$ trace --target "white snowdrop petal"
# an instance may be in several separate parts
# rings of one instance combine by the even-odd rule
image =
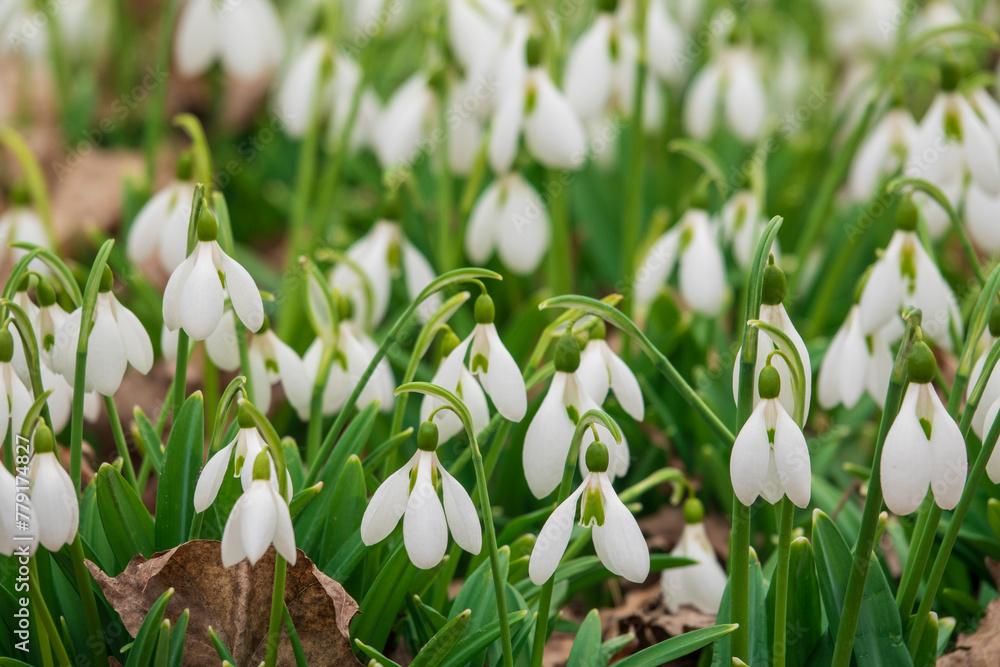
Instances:
[[[284,47],[282,30],[279,18],[273,7],[267,0],[243,0],[238,4],[226,4],[226,11],[219,13],[219,34],[220,56],[227,71],[242,79],[254,79],[269,73],[280,61]]]
[[[564,80],[564,88],[567,101],[582,118],[588,118],[600,112],[606,104],[611,92],[613,69],[611,49],[613,18],[610,14],[600,14],[589,29],[582,34],[573,47],[566,65]]]
[[[243,547],[248,559],[253,566],[267,550],[273,540],[277,518],[277,510],[269,480],[254,480],[250,487],[238,501],[239,513],[235,520],[239,520]]]
[[[855,200],[863,201],[874,192],[886,167],[886,162],[892,139],[890,123],[892,117],[886,116],[879,122],[860,146],[853,162],[848,180],[849,191]]]
[[[948,413],[935,394],[933,395],[934,407],[933,425],[930,441],[931,477],[930,482],[935,501],[942,509],[951,510],[958,504],[965,486],[968,465],[965,441],[958,426]]]
[[[581,353],[579,366],[576,372],[581,387],[596,403],[603,404],[607,396],[610,386],[610,371],[606,362],[603,348],[607,344],[602,340],[589,340]]]
[[[271,497],[275,510],[275,526],[273,538],[273,542],[277,551],[290,565],[294,566],[296,561],[297,553],[295,545],[295,535],[288,505],[273,486],[270,486]],[[291,483],[289,478],[288,487],[291,493]]]
[[[522,86],[516,86],[504,91],[492,120],[488,150],[489,163],[495,173],[502,174],[510,171],[517,153],[518,143],[523,120],[524,104],[524,91]]]
[[[376,491],[368,505],[363,516],[360,532],[364,543],[371,546],[385,539],[393,530],[406,510],[409,493],[409,484],[410,472],[415,462],[413,458],[397,471],[388,477]]]
[[[447,546],[448,529],[444,512],[439,498],[431,481],[431,469],[434,465],[432,457],[424,452],[418,452],[420,459],[418,465],[417,478],[409,497],[403,519],[403,533],[406,550],[413,564],[420,569],[429,569],[439,564],[444,557]]]
[[[900,271],[900,255],[904,237],[898,231],[893,237],[882,258],[876,261],[860,298],[858,313],[863,333],[868,334],[875,332],[896,316],[900,308],[903,289],[903,282]]]
[[[994,197],[986,193],[975,183],[971,183],[967,191],[965,206],[965,221],[969,234],[978,247],[987,252],[994,253],[1000,250],[1000,196]]]
[[[451,533],[457,544],[466,551],[472,554],[479,554],[482,544],[482,531],[475,507],[468,493],[460,483],[439,465],[438,469],[442,480],[442,490],[444,510]]]
[[[222,270],[225,275],[226,285],[235,313],[250,331],[255,332],[262,328],[264,315],[262,299],[259,291],[250,274],[238,263],[220,250],[222,262]]]
[[[643,305],[651,303],[656,297],[675,266],[679,245],[679,228],[674,228],[662,235],[650,248],[636,273],[634,283],[634,290],[636,302]]]
[[[542,585],[553,575],[566,550],[573,528],[579,498],[587,483],[586,481],[554,510],[541,529],[533,547],[529,562],[529,577],[535,585]]]
[[[770,447],[764,416],[766,401],[761,401],[746,422],[737,437],[732,450],[730,465],[734,492],[744,505],[751,505],[761,493],[767,479]]]
[[[221,543],[221,559],[224,567],[230,567],[240,562],[247,556],[243,546],[242,523],[238,518],[238,514],[243,511],[241,504],[237,501],[224,528]]]
[[[852,313],[838,330],[828,347],[820,367],[817,382],[817,396],[820,406],[825,410],[831,410],[842,401],[840,390],[841,384],[840,380],[841,372],[845,368],[841,362],[846,341],[851,324],[850,319],[857,313],[852,308]]]
[[[180,297],[180,306],[183,328],[193,340],[205,340],[218,326],[223,314],[224,295],[222,285],[211,257],[211,248],[206,244],[199,244],[195,251],[195,263],[183,285]],[[166,296],[165,298],[165,316],[166,314]]]
[[[271,340],[281,381],[286,397],[291,405],[301,415],[308,415],[311,398],[312,384],[303,362],[292,348],[279,339],[276,335],[272,335]]]
[[[734,56],[729,73],[728,87],[725,100],[727,121],[739,137],[748,143],[756,140],[762,128],[766,113],[766,98],[762,82],[749,54],[741,51],[730,55]]]
[[[498,254],[505,265],[513,271],[522,275],[528,275],[538,267],[548,248],[550,240],[550,225],[547,207],[535,189],[518,174],[511,174],[506,181],[507,186],[506,199],[496,229],[496,239]]]
[[[811,493],[811,473],[809,452],[805,437],[799,427],[785,411],[779,407],[774,439],[774,457],[784,494],[798,507],[803,508],[808,506]]]
[[[130,227],[126,247],[126,254],[131,261],[138,265],[144,264],[151,256],[156,247],[161,234],[161,228],[167,217],[170,204],[174,197],[173,188],[165,188],[154,195],[141,209]]]
[[[995,139],[964,98],[957,98],[962,128],[962,143],[964,156],[970,173],[978,186],[991,196],[1000,196],[1000,150]]]
[[[223,314],[216,329],[205,340],[206,352],[213,363],[220,369],[231,372],[237,371],[240,367],[239,347],[234,314],[232,310],[226,309]]]
[[[403,247],[403,259],[405,266],[405,279],[408,296],[414,301],[426,287],[436,278],[436,274],[427,258],[410,242],[404,240]],[[442,301],[440,293],[434,293],[423,301],[418,308],[418,315],[423,322],[428,321],[441,306]]]
[[[585,158],[586,138],[582,124],[573,109],[544,72],[537,69],[533,78],[535,85],[535,107],[526,116],[524,122],[525,141],[531,153],[544,165],[551,168],[575,169],[581,166]]]
[[[618,401],[627,413],[638,422],[643,421],[645,408],[641,388],[633,372],[626,363],[608,348],[605,355],[608,364],[611,386]]]
[[[205,512],[214,501],[223,483],[235,443],[235,441],[220,450],[208,460],[201,472],[196,485],[194,496],[194,506],[197,513]]]
[[[114,310],[128,362],[142,374],[147,374],[152,367],[154,356],[151,342],[148,334],[137,317],[128,309],[122,305],[112,296]]]
[[[604,497],[605,520],[603,526],[594,526],[592,534],[595,546],[600,543],[604,554],[605,562],[613,572],[635,583],[643,583],[649,574],[650,564],[648,548],[636,520],[618,497],[607,477],[601,475],[601,486]]]
[[[1000,448],[996,448],[987,463],[986,470],[990,480],[994,483],[1000,483],[1000,454],[998,454]],[[986,424],[992,426],[1000,412],[1000,400],[996,400],[986,411]]]
[[[724,261],[720,250],[714,239],[706,221],[696,226],[689,245],[681,253],[679,263],[679,278],[681,291],[685,299],[695,311],[710,316],[716,315],[722,306],[726,290],[726,278]]]
[[[575,427],[569,416],[564,399],[568,377],[566,373],[557,372],[553,377],[550,387],[538,410],[532,419],[525,436],[522,457],[524,473],[530,490],[536,498],[544,498],[554,491],[560,484]],[[585,453],[581,451],[580,456],[582,461]]]
[[[212,0],[189,0],[181,13],[174,39],[174,55],[175,61],[182,76],[189,77],[198,76],[208,69],[217,53],[218,47],[218,29],[216,13],[212,5]]]
[[[86,369],[87,383],[106,396],[111,396],[118,390],[127,367],[124,344],[109,307],[99,308],[89,338]]]
[[[493,324],[482,325],[489,345],[488,370],[481,375],[483,386],[501,414],[510,421],[517,422],[524,418],[527,408],[527,397],[523,378],[520,369],[510,353],[503,344]]]
[[[501,202],[501,194],[502,186],[500,180],[494,180],[480,195],[471,212],[465,234],[464,245],[466,254],[471,261],[478,265],[485,265],[494,249],[496,232],[503,209]]]
[[[902,515],[909,514],[916,510],[924,499],[931,479],[931,456],[929,443],[916,415],[916,408],[919,386],[912,383],[908,389],[901,408],[885,440],[882,453],[880,475],[885,503],[892,512]]]
[[[924,334],[940,345],[946,347],[951,347],[951,326],[955,327],[960,337],[963,331],[963,324],[954,295],[933,261],[920,244],[915,244],[916,273],[915,290],[912,297],[913,304],[921,309],[923,316],[921,329]]]
[[[177,267],[172,273],[165,288],[163,299],[163,317],[166,328],[171,331],[176,331],[182,327],[182,298],[185,287],[195,266],[197,257],[195,252]]]
[[[293,61],[279,89],[275,103],[282,122],[288,134],[293,137],[301,137],[305,132],[313,105],[314,96],[319,83],[320,70],[325,50],[324,41],[318,37],[309,42]]]
[[[707,140],[714,130],[722,72],[717,64],[709,64],[696,74],[689,87],[684,102],[683,116],[685,129],[696,139]]]
[[[249,353],[249,378],[253,389],[251,397],[254,404],[264,413],[270,411],[272,394],[272,383],[264,360],[259,351],[252,347]]]

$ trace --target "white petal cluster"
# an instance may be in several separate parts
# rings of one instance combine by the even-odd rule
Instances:
[[[551,224],[547,206],[539,194],[525,178],[518,173],[514,172],[498,177],[482,193],[473,208],[466,231],[464,241],[466,254],[471,261],[480,265],[485,264],[493,253],[497,253],[502,263],[513,272],[523,275],[530,275],[538,268],[549,246]]]
[[[232,459],[235,477],[240,479],[244,493],[249,491],[254,480],[253,469],[258,455],[268,450],[266,443],[252,421],[241,412],[240,417],[240,426],[235,439],[212,456],[205,465],[197,482],[194,497],[194,505],[196,512],[204,512],[215,500],[225,479],[225,474]],[[277,493],[279,487],[276,472],[276,467],[268,451],[268,459],[270,463],[270,484]],[[286,472],[286,478],[289,497],[292,493],[292,484],[290,473]]]
[[[590,337],[581,354],[580,364],[576,375],[586,394],[599,405],[603,404],[610,390],[614,392],[616,399],[628,415],[640,423],[644,418],[645,406],[640,386],[633,372],[628,366],[611,348],[603,337]]]
[[[322,401],[322,411],[324,415],[334,414],[343,407],[377,352],[378,346],[361,328],[351,321],[342,321],[340,325],[333,362],[325,386]],[[362,405],[378,400],[383,412],[391,411],[394,403],[395,379],[387,358],[382,358],[358,398]],[[315,383],[324,350],[323,341],[317,338],[306,351],[302,359],[307,375],[307,386],[311,389]],[[302,418],[309,414],[309,400],[302,403],[292,403]],[[294,393],[288,395],[291,401],[296,401]]]
[[[285,38],[279,15],[268,0],[246,0],[219,3],[212,0],[188,0],[181,11],[174,39],[174,58],[179,72],[186,77],[194,77],[205,73],[216,60],[220,61],[226,72],[238,78],[251,80],[269,75],[277,68],[285,54]]]
[[[281,496],[273,482],[273,463],[267,453],[260,452],[253,466],[253,480],[237,501],[229,515],[222,535],[221,554],[223,566],[230,567],[247,558],[252,566],[261,558],[272,543],[278,552],[289,564],[294,565],[297,557],[294,532],[287,500]]]
[[[47,550],[55,552],[76,539],[79,522],[79,506],[76,491],[69,475],[60,462],[50,430],[43,423],[36,428],[32,442],[35,451],[29,462],[29,491],[31,507],[38,541]]]
[[[15,205],[4,212],[0,217],[0,237],[3,241],[0,251],[0,266],[4,266],[6,271],[10,270],[16,262],[26,255],[27,251],[21,248],[13,247],[9,245],[16,242],[29,243],[51,250],[51,242],[41,218],[33,207]],[[48,275],[52,272],[43,261],[36,259],[29,264],[29,269],[44,275]]]
[[[763,215],[757,196],[751,190],[739,190],[733,194],[723,207],[720,214],[724,237],[729,244],[733,256],[741,268],[749,269],[753,260],[753,255],[768,221]],[[770,250],[776,261],[780,263],[780,244],[776,238]]]
[[[720,106],[727,126],[742,140],[749,143],[758,139],[763,129],[767,111],[767,99],[755,54],[745,47],[730,47],[720,53],[701,70],[693,78],[686,96],[684,106],[684,125],[689,134],[700,141],[711,137],[717,126]]]
[[[901,328],[896,319],[870,335],[862,332],[859,313],[859,306],[855,305],[830,343],[821,365],[817,381],[817,395],[820,406],[828,410],[840,405],[849,408],[855,406],[865,392],[878,404],[882,404],[889,386],[893,363],[891,344],[901,335]]]
[[[485,393],[478,380],[468,369],[465,362],[472,340],[470,336],[442,359],[431,383],[450,391],[463,401],[469,411],[475,431],[479,433],[489,424],[490,416]],[[441,439],[445,441],[463,431],[461,420],[450,410],[440,410],[434,416],[433,422],[438,426]],[[430,420],[433,411],[445,404],[443,400],[426,394],[422,399],[420,410],[421,422]]]
[[[685,524],[678,543],[670,553],[673,556],[694,560],[695,564],[678,568],[670,568],[663,571],[661,578],[665,606],[672,613],[676,613],[684,606],[691,606],[703,613],[714,614],[718,612],[728,579],[726,572],[719,564],[715,551],[710,543],[701,519],[704,512],[700,502],[692,498],[685,503]],[[693,506],[701,511],[688,511]]]
[[[848,179],[847,190],[849,198],[853,201],[864,201],[873,195],[882,179],[899,171],[906,163],[917,134],[917,125],[909,111],[904,108],[893,108],[878,122],[860,146],[852,164]]]
[[[153,196],[139,212],[129,231],[126,252],[129,259],[138,266],[146,266],[156,259],[165,272],[172,273],[187,257],[188,231],[195,184],[186,180],[172,182]]]

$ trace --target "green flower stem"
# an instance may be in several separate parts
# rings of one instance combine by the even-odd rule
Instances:
[[[164,128],[165,106],[167,87],[167,78],[154,88],[146,118],[144,142],[144,150],[146,181],[151,189],[155,181],[156,157]],[[157,45],[155,71],[165,77],[169,76],[170,65],[171,37],[179,5],[179,0],[167,0],[163,11]]]
[[[277,657],[280,639],[280,633],[284,607],[284,593],[287,565],[285,560],[281,555],[276,553],[275,560],[274,578],[265,661],[265,667],[275,667],[277,663]]]
[[[775,579],[776,585],[774,627],[773,658],[773,667],[784,667],[786,658],[787,600],[791,542],[794,519],[794,505],[786,496],[780,502],[780,521],[778,541],[778,556]]]
[[[547,181],[549,185],[550,199],[549,204],[552,223],[552,242],[549,250],[548,273],[548,282],[552,290],[558,293],[570,293],[573,282],[570,258],[571,233],[568,217],[568,187],[571,179],[565,171],[553,170],[548,172]]]
[[[454,184],[449,162],[448,149],[449,105],[445,103],[447,99],[445,85],[440,85],[438,99],[440,140],[436,148],[439,174],[437,179],[438,209],[437,268],[441,273],[455,268],[452,249],[456,241],[455,233],[453,228]],[[441,16],[442,25],[445,20],[446,16]]]
[[[178,332],[175,365],[175,372],[174,381],[172,387],[172,398],[171,402],[173,415],[177,415],[184,401],[186,390],[186,380],[189,352],[189,338],[186,332],[182,328]]]
[[[78,532],[69,549],[73,565],[74,574],[82,603],[88,631],[88,643],[92,651],[95,665],[106,667],[109,665],[100,617],[98,611],[93,589],[93,580],[86,566],[82,542]]]
[[[112,397],[104,396],[104,402],[108,415],[114,438],[117,451],[123,462],[123,468],[125,479],[135,488],[137,492],[141,492],[128,449],[120,418],[116,406]]]
[[[311,467],[320,449],[322,436],[323,416],[323,397],[331,367],[334,361],[336,349],[333,345],[325,345],[312,390],[310,404],[310,414],[307,435],[306,461]],[[393,434],[397,431],[389,431]]]
[[[591,425],[599,423],[607,427],[616,440],[620,442],[621,434],[617,424],[602,411],[592,410],[583,415],[576,426],[567,458],[564,464],[564,469],[554,509],[560,505],[569,497],[584,434]],[[539,600],[531,663],[532,667],[541,667],[548,633],[547,629],[555,578],[553,574],[542,586]]]
[[[895,360],[876,444],[868,489],[863,512],[861,529],[854,549],[854,558],[845,595],[840,622],[836,636],[836,643],[831,663],[832,667],[846,667],[850,664],[856,630],[862,601],[883,499],[880,476],[882,449],[887,435],[896,417],[908,382],[906,360],[918,333],[921,319],[919,311],[911,310],[908,314],[906,334]]]
[[[903,620],[910,617],[934,541],[942,514],[941,510],[929,495],[928,502],[921,510],[918,516],[918,524],[914,531],[910,556],[907,561],[903,579],[897,592],[897,603]],[[922,528],[918,535],[916,528]]]
[[[36,558],[35,556],[28,558],[29,578],[29,584],[32,601],[35,607],[35,613],[41,625],[40,630],[44,629],[46,636],[50,639],[52,648],[61,667],[71,667],[72,663],[62,642],[43,596]]]

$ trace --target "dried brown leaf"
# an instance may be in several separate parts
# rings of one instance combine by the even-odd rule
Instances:
[[[132,635],[136,634],[149,610],[163,592],[172,587],[175,592],[167,607],[166,616],[174,622],[186,608],[191,612],[185,643],[184,664],[218,664],[218,657],[208,634],[211,626],[239,664],[259,664],[265,657],[275,556],[272,546],[254,567],[245,560],[229,569],[222,566],[221,543],[213,540],[196,540],[155,555],[149,561],[137,555],[122,574],[112,579],[92,563],[87,562],[92,574]],[[288,567],[285,591],[285,602],[311,667],[357,665],[349,639],[349,626],[359,606],[337,582],[322,572],[299,550],[296,565]],[[278,665],[295,665],[290,643],[283,625]]]
[[[994,600],[988,604],[986,615],[980,620],[977,631],[970,635],[960,635],[954,652],[942,656],[937,663],[938,667],[995,667],[1000,664],[1000,600]]]

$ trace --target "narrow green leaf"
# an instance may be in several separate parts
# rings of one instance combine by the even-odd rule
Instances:
[[[190,613],[186,608],[178,618],[176,623],[171,631],[171,643],[169,663],[171,667],[183,667],[183,658],[184,646]]]
[[[566,667],[596,667],[607,664],[601,661],[601,622],[597,609],[592,609],[584,619],[573,643]]]
[[[362,518],[368,502],[364,471],[361,461],[356,455],[352,455],[340,473],[331,495],[330,506],[326,513],[326,518],[319,558],[320,562],[325,561],[340,549],[350,536],[360,530]]]
[[[667,640],[632,655],[617,663],[616,667],[657,667],[665,664],[669,661],[688,655],[727,635],[735,630],[737,626],[733,624],[718,625],[693,631]]]
[[[385,656],[375,648],[363,642],[359,639],[355,639],[355,644],[361,652],[373,660],[369,664],[369,666],[376,664],[382,667],[402,667],[398,663]]]
[[[204,444],[204,407],[201,392],[195,392],[183,404],[172,426],[167,442],[163,464],[163,471],[157,487],[155,542],[157,550],[166,550],[179,545],[188,539],[195,513],[193,501],[196,482],[202,463]]]
[[[785,663],[787,667],[806,667],[810,664],[810,657],[823,633],[823,614],[813,552],[811,543],[803,536],[792,541],[789,554],[789,585],[786,615],[786,648]],[[768,591],[767,600],[768,619],[773,619],[776,587],[771,586]],[[768,622],[769,644],[773,646],[774,622]]]
[[[114,467],[106,463],[100,467],[96,476],[96,498],[102,524],[108,540],[115,554],[118,566],[114,572],[108,572],[114,576],[120,573],[134,556],[141,553],[148,558],[154,551],[154,522],[133,488]]]
[[[220,659],[236,665],[235,660],[230,653],[228,649],[211,626],[210,625],[209,630],[210,638],[217,653]]]
[[[400,544],[376,578],[361,604],[362,609],[373,610],[373,613],[363,614],[356,618],[351,626],[352,638],[361,640],[374,646],[383,646],[387,640],[399,612],[405,603],[408,587],[417,573],[417,569],[410,561],[403,544]]]
[[[435,634],[420,651],[411,663],[411,667],[439,667],[459,642],[465,632],[471,614],[471,610],[465,610],[450,621]]]
[[[482,652],[500,637],[500,623],[497,619],[471,634],[462,642],[460,647],[442,663],[442,667],[457,667],[474,660],[474,656]],[[528,616],[527,611],[522,610],[508,614],[508,626],[513,630]]]
[[[143,412],[140,407],[136,406],[133,412],[134,419],[136,424],[145,454],[151,461],[154,469],[158,475],[163,475],[164,455],[163,446],[154,426]]]
[[[147,667],[153,663],[153,656],[160,634],[160,628],[167,604],[173,595],[174,591],[172,587],[161,595],[148,612],[129,650],[125,667]]]

